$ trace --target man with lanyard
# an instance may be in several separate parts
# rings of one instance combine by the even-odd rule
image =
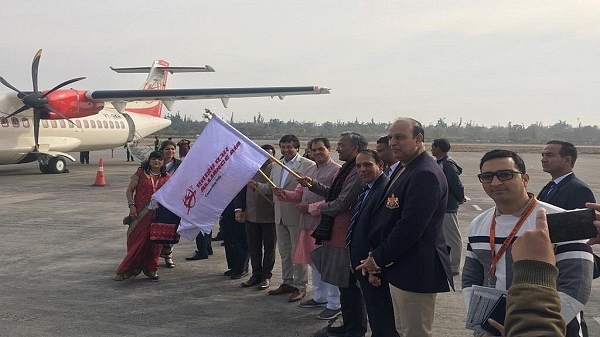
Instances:
[[[526,190],[529,180],[523,159],[514,152],[507,150],[492,150],[484,155],[480,162],[480,173],[478,177],[487,195],[494,200],[496,206],[483,212],[471,222],[468,233],[468,242],[465,262],[462,275],[462,286],[465,306],[468,312],[474,285],[506,290],[511,286],[513,271],[513,263],[511,251],[513,240],[527,230],[535,228],[536,211],[544,207],[548,213],[560,212],[564,209],[536,200],[535,196]],[[591,248],[582,241],[573,241],[566,244],[555,244],[556,264],[559,271],[557,286],[561,299],[561,314],[566,322],[571,321],[584,306],[590,295],[593,268]],[[475,336],[485,336],[485,333],[476,331]]]

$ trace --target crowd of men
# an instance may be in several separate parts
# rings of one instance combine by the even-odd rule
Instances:
[[[545,214],[586,207],[586,203],[596,203],[592,190],[573,173],[578,150],[571,143],[554,140],[547,143],[542,152],[542,169],[553,177],[537,196],[527,190],[529,179],[523,159],[515,152],[501,149],[488,152],[481,158],[479,179],[485,192],[496,204],[476,217],[469,226],[466,252],[460,233],[457,213],[466,196],[460,177],[463,169],[449,154],[451,146],[447,139],[434,139],[431,145],[431,154],[426,152],[424,128],[413,118],[400,118],[389,127],[387,135],[378,139],[375,150],[367,149],[368,141],[358,132],[343,132],[335,142],[341,166],[331,158],[331,145],[327,138],[320,137],[310,140],[306,156],[299,155],[300,143],[295,135],[284,135],[279,142],[282,165],[276,165],[269,159],[224,212],[221,226],[236,222],[244,224],[241,231],[231,232],[226,247],[230,269],[225,273],[235,279],[248,275],[248,259],[252,268],[250,277],[240,285],[264,290],[270,287],[277,246],[282,268],[282,283],[267,293],[272,296],[287,295],[288,302],[298,302],[302,308],[324,307],[317,319],[329,320],[341,316],[342,324],[325,328],[314,336],[364,336],[369,325],[372,336],[431,336],[437,293],[454,290],[454,277],[461,274],[465,308],[469,310],[474,287],[480,286],[509,291],[506,327],[495,321],[490,322],[507,336],[533,336],[545,331],[552,331],[552,335],[588,336],[582,311],[589,297],[594,267],[594,254],[585,240],[550,245],[545,224]],[[540,319],[534,317],[537,308],[529,308],[523,319],[510,314],[534,302],[545,300],[556,310],[541,309]],[[310,270],[313,295],[306,298]],[[275,149],[268,144],[262,148],[275,156]],[[490,336],[486,331],[476,330],[474,336]],[[524,286],[529,291],[516,291]]]

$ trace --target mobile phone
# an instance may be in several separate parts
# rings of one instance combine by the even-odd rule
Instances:
[[[588,239],[598,236],[598,230],[593,223],[596,218],[594,209],[584,208],[586,209],[576,209],[557,213],[547,214],[547,220],[550,239],[552,243],[564,242],[569,241]]]
[[[488,322],[490,318],[503,325],[504,325],[506,310],[506,295],[503,294],[494,305],[488,316],[483,320],[481,324],[481,328],[493,336],[501,336],[500,332]]]

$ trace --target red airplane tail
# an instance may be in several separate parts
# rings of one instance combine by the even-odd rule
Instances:
[[[147,79],[142,85],[140,89],[145,90],[165,90],[169,73],[182,72],[214,72],[213,68],[207,65],[204,67],[170,67],[168,62],[164,60],[156,60],[151,67],[117,68],[110,67],[112,70],[118,73],[148,73]],[[161,101],[139,101],[137,102],[129,102],[125,108],[126,112],[143,114],[155,117],[161,117],[163,105]],[[172,103],[168,104],[164,102],[169,111]]]

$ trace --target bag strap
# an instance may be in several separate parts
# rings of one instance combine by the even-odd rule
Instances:
[[[140,213],[139,213],[137,218],[129,224],[127,232],[127,235],[128,237],[133,230],[148,212],[149,210],[148,205],[149,207],[150,202],[148,202],[144,207]]]

